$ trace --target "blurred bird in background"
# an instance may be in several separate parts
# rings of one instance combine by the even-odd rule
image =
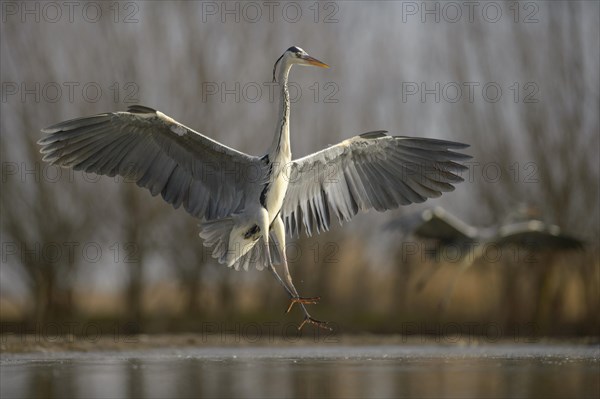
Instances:
[[[450,247],[458,250],[459,257],[458,270],[453,280],[449,283],[440,305],[443,309],[447,305],[459,277],[472,266],[485,258],[486,251],[491,249],[509,252],[513,247],[518,251],[527,251],[526,255],[513,256],[517,263],[533,256],[548,254],[550,260],[557,252],[572,250],[582,250],[585,245],[584,241],[563,232],[559,226],[539,220],[541,215],[538,209],[526,204],[520,204],[507,213],[502,224],[485,227],[476,227],[468,224],[441,207],[436,207],[403,216],[387,224],[385,228],[389,230],[400,231],[403,236],[416,238],[433,247],[427,251],[438,254]],[[417,290],[422,290],[437,269],[431,269],[421,275],[416,284]]]

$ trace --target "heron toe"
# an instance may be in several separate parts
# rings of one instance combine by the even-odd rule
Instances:
[[[303,321],[298,328],[299,332],[303,327],[306,323],[313,324],[313,325],[319,328],[330,331],[334,330],[326,324],[329,324],[326,322],[320,321],[313,318],[307,315],[304,319]]]
[[[318,297],[295,297],[291,298],[291,302],[286,312],[287,313],[289,313],[295,303],[304,304],[316,304],[320,301],[320,297],[316,296]]]

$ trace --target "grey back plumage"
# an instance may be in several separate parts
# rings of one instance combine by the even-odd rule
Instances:
[[[460,245],[470,244],[482,239],[485,234],[485,229],[479,229],[464,222],[441,207],[435,207],[404,215],[397,219],[388,223],[385,229],[394,230],[399,230],[405,235],[411,235],[419,238],[438,241],[441,245],[457,244]]]

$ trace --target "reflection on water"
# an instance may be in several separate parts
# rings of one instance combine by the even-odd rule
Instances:
[[[242,397],[373,397],[377,398],[398,397],[559,397],[600,398],[600,350],[598,346],[545,346],[541,345],[511,346],[498,345],[485,347],[399,346],[274,348],[270,347],[165,349],[133,352],[55,353],[41,354],[3,354],[0,363],[0,398],[55,398],[106,398],[129,397],[141,398]]]

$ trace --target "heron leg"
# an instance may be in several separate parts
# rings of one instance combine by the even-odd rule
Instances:
[[[270,253],[269,253],[268,257],[269,255],[268,267],[278,281],[286,291],[292,298],[295,296],[290,289],[286,284],[281,278],[272,263]]]
[[[285,279],[287,283],[285,286],[291,298],[291,302],[287,310],[288,314],[290,312],[294,304],[298,303],[302,310],[305,316],[304,320],[299,327],[299,331],[307,322],[321,328],[331,330],[331,328],[327,326],[327,323],[314,319],[308,312],[305,305],[308,304],[317,304],[321,297],[300,297],[297,290],[294,286],[287,262],[285,247],[285,229],[284,224],[280,216],[277,216],[273,222],[271,228],[274,234],[279,251],[281,254]],[[272,269],[279,280],[283,283],[281,279],[273,267]]]

